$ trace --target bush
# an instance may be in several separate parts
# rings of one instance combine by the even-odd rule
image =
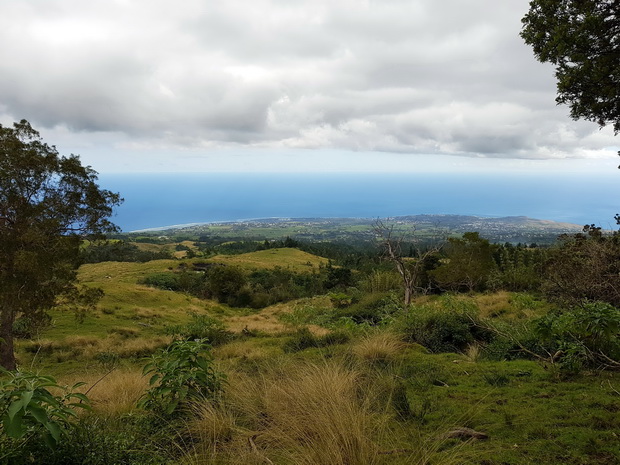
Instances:
[[[563,312],[557,312],[551,313],[536,321],[536,333],[547,347],[549,352],[554,351],[559,359],[562,368],[572,371],[578,371],[583,368],[605,368],[609,367],[620,368],[620,309],[604,302],[587,302]]]
[[[368,294],[364,296],[357,302],[345,308],[338,309],[335,314],[338,319],[344,317],[349,318],[358,324],[367,323],[371,325],[377,325],[386,319],[390,317],[402,309],[399,300],[389,293],[380,293],[378,294]]]
[[[89,408],[88,401],[85,395],[72,392],[82,384],[77,384],[71,389],[64,388],[58,385],[54,378],[26,372],[11,372],[0,368],[0,373],[5,379],[0,380],[0,418],[2,422],[2,428],[0,432],[0,458],[7,458],[19,453],[20,449],[29,441],[41,440],[51,448],[56,447],[63,437],[67,436],[73,425],[70,420],[77,417],[76,408]],[[62,395],[53,395],[48,389],[61,389]]]
[[[152,359],[143,369],[143,375],[151,375],[149,382],[150,388],[139,402],[139,406],[148,410],[161,411],[168,415],[172,414],[178,407],[191,400],[211,399],[217,396],[221,391],[225,375],[215,371],[212,364],[211,348],[207,341],[199,339],[194,341],[176,340],[165,349],[152,357]]]
[[[152,465],[167,463],[170,453],[162,450],[170,440],[171,432],[164,429],[159,425],[152,425],[144,421],[144,416],[125,416],[121,418],[104,417],[92,415],[88,415],[81,419],[72,432],[71,436],[60,442],[54,450],[45,449],[45,445],[33,444],[17,458],[11,461],[11,465],[30,465],[34,463],[41,465]],[[168,437],[164,437],[161,432],[168,433]]]
[[[457,311],[442,309],[436,309],[426,306],[413,306],[407,315],[400,323],[401,329],[409,341],[419,343],[434,353],[447,352],[457,352],[464,351],[468,345],[476,341],[487,342],[491,340],[493,336],[491,331],[482,327],[476,314],[469,310]]]
[[[320,336],[315,336],[308,328],[304,327],[297,330],[293,337],[284,343],[283,350],[289,353],[302,351],[308,348],[318,348],[338,344],[343,344],[349,341],[349,335],[341,331],[336,331]]]
[[[180,289],[179,277],[178,274],[169,272],[164,272],[158,273],[151,274],[144,278],[143,284],[161,289],[175,291],[179,291]]]
[[[224,324],[219,320],[207,315],[199,315],[195,313],[190,313],[191,321],[183,325],[177,325],[166,328],[166,333],[175,337],[179,337],[186,340],[205,339],[213,346],[220,345],[231,341],[234,337],[233,333],[225,329]]]

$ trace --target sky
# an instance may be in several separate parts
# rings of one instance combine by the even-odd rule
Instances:
[[[519,36],[521,21],[528,8],[528,0],[186,0],[179,2],[156,0],[0,0],[0,97],[0,125],[26,118],[62,154],[75,153],[100,173],[165,172],[418,172],[611,173],[617,166],[618,141],[610,127],[601,130],[595,123],[570,120],[568,107],[555,105],[556,89],[552,66],[538,62]]]

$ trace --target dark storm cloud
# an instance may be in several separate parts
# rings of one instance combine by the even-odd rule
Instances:
[[[44,0],[24,2],[0,0],[0,38],[7,46],[0,48],[0,111],[7,118],[25,118],[47,127],[63,127],[76,132],[110,133],[110,146],[116,137],[151,147],[209,147],[314,148],[526,158],[588,157],[613,144],[613,137],[590,123],[570,122],[567,108],[554,106],[555,90],[552,69],[537,62],[518,36],[521,18],[528,8],[528,1],[455,0],[375,1],[352,0],[299,2],[258,0],[216,1],[192,0],[181,2]]]

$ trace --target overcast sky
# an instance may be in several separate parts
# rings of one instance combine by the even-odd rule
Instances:
[[[521,18],[528,9],[528,0],[187,0],[174,2],[158,0],[0,0],[0,121],[4,126],[24,117],[64,154],[74,152],[100,172],[147,171],[385,171],[488,170],[611,171],[617,164],[618,141],[609,128],[600,131],[595,123],[571,121],[567,107],[555,105],[555,81],[552,67],[538,63],[519,35]]]

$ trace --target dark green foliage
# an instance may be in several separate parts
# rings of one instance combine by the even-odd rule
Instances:
[[[122,241],[100,241],[89,245],[82,250],[81,255],[83,263],[96,263],[108,261],[129,262],[146,262],[152,260],[171,258],[171,254],[167,252],[154,252],[141,250],[135,245]]]
[[[374,326],[390,318],[398,312],[402,310],[402,303],[397,299],[393,293],[376,293],[372,294],[366,294],[361,297],[358,302],[343,308],[337,308],[334,313],[335,319],[346,317],[358,324],[366,323]]]
[[[484,345],[483,354],[486,359],[496,361],[505,361],[521,359],[532,359],[536,360],[540,357],[546,357],[553,348],[543,345],[531,322],[520,326],[512,324],[494,322],[493,326],[490,330],[494,333],[492,339]]]
[[[139,403],[142,408],[171,415],[188,401],[193,400],[213,399],[219,394],[223,386],[224,376],[215,370],[212,364],[212,357],[208,341],[199,339],[194,341],[176,340],[166,348],[153,356],[150,362],[144,366],[143,375],[151,375],[149,382],[150,387]]]
[[[605,235],[597,228],[592,225],[584,227],[584,233],[561,237],[559,245],[549,250],[549,258],[545,264],[544,279],[542,289],[550,297],[572,306],[585,299],[603,301],[615,306],[620,306],[620,234]]]
[[[325,278],[324,285],[326,289],[332,289],[337,287],[341,288],[345,288],[353,285],[353,278],[351,270],[347,268],[343,267],[334,267],[330,260],[326,267],[326,272],[327,274]]]
[[[555,67],[558,95],[555,102],[570,105],[570,115],[575,119],[583,118],[595,122],[601,127],[611,123],[616,133],[620,132],[620,88],[618,84],[620,77],[619,55],[617,39],[620,28],[617,0],[532,0],[530,4],[530,11],[522,18],[523,28],[521,35],[527,44],[532,46],[535,56],[542,62],[552,63]]]
[[[170,452],[162,449],[166,446],[171,447],[170,441],[176,432],[148,421],[146,416],[129,415],[118,418],[111,418],[92,415],[88,415],[81,418],[71,431],[71,435],[65,438],[52,450],[39,442],[33,442],[18,456],[11,459],[10,465],[28,465],[34,463],[41,465],[160,465],[169,463]]]
[[[298,330],[292,337],[292,338],[286,341],[283,347],[284,351],[289,353],[294,352],[298,352],[310,348],[318,348],[338,344],[343,344],[349,341],[349,335],[340,331],[336,331],[326,334],[323,336],[315,336],[308,328],[304,327]]]
[[[205,289],[207,296],[216,299],[222,303],[226,303],[232,306],[242,306],[247,305],[247,298],[244,297],[243,289],[247,282],[247,278],[244,272],[240,268],[232,266],[218,266],[209,269],[206,276]]]
[[[329,293],[329,297],[332,304],[335,308],[345,308],[353,303],[353,297],[347,294],[343,293]]]
[[[179,277],[177,273],[169,272],[162,272],[160,273],[155,273],[151,274],[144,278],[143,284],[165,290],[177,291],[181,290]]]
[[[450,238],[448,244],[445,249],[446,259],[439,267],[429,272],[434,281],[443,289],[457,291],[479,291],[485,289],[490,275],[497,268],[493,257],[493,247],[488,240],[481,238],[477,232],[469,232],[462,235],[462,239]]]
[[[550,313],[536,322],[536,333],[548,348],[549,352],[555,351],[555,358],[560,361],[562,367],[570,371],[578,371],[583,368],[609,368],[620,369],[620,309],[603,302],[587,302],[565,311]]]
[[[424,306],[413,306],[407,314],[399,323],[401,329],[409,341],[419,343],[434,353],[447,352],[461,352],[474,342],[487,342],[493,339],[493,333],[482,326],[474,310],[464,309],[460,311],[451,309],[437,309]]]
[[[255,270],[249,273],[236,266],[213,265],[196,263],[193,268],[197,271],[188,271],[185,267],[182,271],[172,272],[154,273],[146,277],[142,283],[167,290],[186,292],[201,298],[211,298],[234,307],[242,307],[261,308],[281,302],[303,297],[310,297],[324,292],[325,272],[319,273],[296,273],[284,268],[277,266],[272,269]]]
[[[16,366],[13,350],[13,323],[18,316],[24,315],[34,320],[40,319],[57,301],[59,295],[68,299],[77,294],[74,284],[80,257],[80,245],[83,237],[114,231],[115,227],[107,220],[114,206],[122,201],[117,194],[98,188],[97,173],[89,167],[82,166],[77,156],[61,157],[54,146],[47,145],[27,121],[23,120],[10,128],[0,127],[0,339],[0,365],[12,370]]]
[[[166,329],[167,334],[187,340],[204,339],[214,346],[230,342],[234,336],[232,332],[228,331],[223,323],[219,320],[208,315],[199,315],[192,312],[190,322],[183,325],[179,325],[171,326]]]
[[[46,314],[37,319],[34,319],[26,316],[22,316],[16,319],[13,324],[13,334],[15,338],[28,339],[32,338],[38,334],[40,330],[48,326],[51,321],[51,317]]]
[[[506,244],[496,246],[493,255],[494,260],[497,266],[496,271],[491,273],[488,284],[491,289],[502,289],[513,292],[532,291],[539,289],[542,279],[543,266],[547,253],[547,249],[527,247],[520,244],[516,246],[506,242]]]
[[[400,419],[405,420],[409,419],[413,417],[413,412],[411,408],[407,394],[406,384],[401,380],[397,380],[396,385],[395,385],[390,398],[391,404]]]
[[[2,425],[0,432],[0,460],[4,461],[9,457],[18,456],[30,441],[41,441],[51,448],[56,447],[62,440],[68,436],[73,427],[71,420],[77,418],[76,408],[89,408],[88,400],[84,395],[72,392],[81,385],[77,383],[72,389],[62,388],[52,377],[17,371],[11,372],[0,368],[0,418]],[[60,390],[62,394],[55,395],[51,393],[50,389]]]

